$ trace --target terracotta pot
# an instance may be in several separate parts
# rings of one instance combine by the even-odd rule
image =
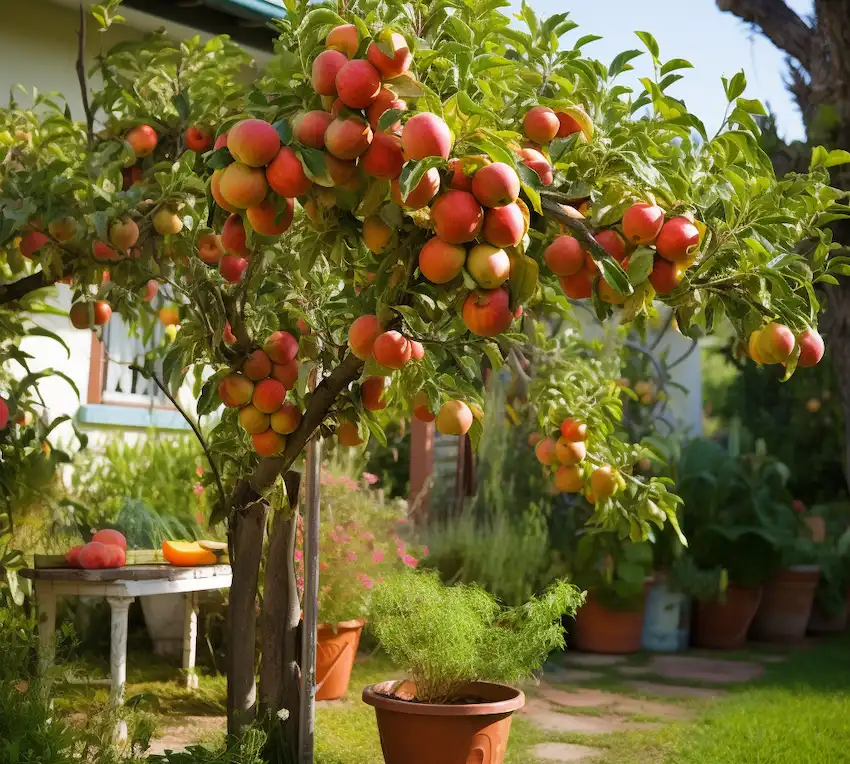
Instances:
[[[747,588],[729,585],[725,593],[725,601],[700,601],[696,604],[692,634],[695,647],[730,650],[741,648],[745,643],[749,629],[761,602],[762,587]]]
[[[813,606],[807,629],[811,633],[821,634],[838,633],[844,631],[847,625],[848,615],[846,603],[844,609],[839,613],[835,615],[830,615],[817,604]]]
[[[580,651],[610,654],[624,654],[635,653],[640,649],[643,625],[646,593],[641,594],[635,610],[615,610],[602,605],[594,593],[589,591],[585,604],[577,611],[571,643],[572,647]]]
[[[820,573],[820,566],[795,566],[772,576],[765,586],[763,598],[751,628],[751,638],[773,641],[794,641],[804,637],[811,613]]]
[[[461,689],[461,696],[481,697],[484,703],[430,704],[400,699],[415,696],[415,687],[410,683],[385,682],[364,688],[362,696],[364,702],[375,708],[385,764],[503,764],[509,736],[512,713],[524,706],[525,698],[522,692],[508,686],[485,682],[473,682]]]
[[[317,630],[316,681],[317,685],[316,700],[332,700],[341,698],[347,690],[364,624],[363,620],[353,620],[339,623],[335,626],[320,624]]]

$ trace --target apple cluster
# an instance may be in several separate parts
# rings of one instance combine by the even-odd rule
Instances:
[[[218,387],[218,395],[226,407],[239,409],[238,418],[241,427],[251,436],[254,449],[261,456],[272,456],[281,452],[285,447],[287,435],[295,431],[301,421],[302,413],[296,404],[286,402],[287,392],[295,387],[298,378],[299,364],[296,359],[299,348],[298,340],[289,332],[277,331],[269,336],[262,349],[256,349],[247,356],[238,371],[232,371],[220,380]]]
[[[553,471],[554,486],[557,491],[565,493],[582,493],[591,504],[606,499],[625,488],[625,481],[621,473],[610,465],[602,465],[594,468],[587,465],[586,459],[587,453],[586,442],[588,431],[587,424],[569,416],[562,421],[559,437],[543,437],[538,433],[531,434],[528,442],[535,447],[535,453],[539,462]]]

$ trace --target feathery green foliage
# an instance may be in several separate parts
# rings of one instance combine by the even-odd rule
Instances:
[[[563,614],[573,615],[585,597],[576,587],[558,580],[539,598],[533,598],[523,605],[508,609],[502,608],[494,597],[476,585],[443,586],[435,573],[404,572],[394,575],[376,588],[372,610],[372,629],[392,661],[407,671],[416,684],[417,698],[425,702],[438,703],[448,701],[468,682],[479,680],[510,682],[527,676],[540,667],[551,650],[564,647],[564,633],[560,622]]]

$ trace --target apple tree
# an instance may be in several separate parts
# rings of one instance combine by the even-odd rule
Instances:
[[[205,446],[217,507],[212,520],[228,524],[234,578],[229,611],[228,713],[232,732],[264,711],[290,710],[286,725],[296,725],[300,668],[295,636],[301,612],[293,565],[300,463],[309,442],[347,449],[384,436],[385,423],[410,414],[431,422],[445,435],[480,435],[484,370],[531,359],[539,374],[530,385],[546,446],[537,452],[559,491],[582,492],[593,501],[592,524],[638,539],[675,518],[677,499],[661,479],[641,477],[632,467],[643,452],[613,435],[622,410],[613,380],[619,371],[588,352],[568,353],[550,337],[556,319],[570,316],[576,301],[585,301],[601,320],[631,322],[640,331],[661,303],[671,308],[681,331],[695,338],[728,321],[756,362],[785,364],[786,375],[821,358],[814,283],[835,268],[825,224],[850,212],[822,167],[778,179],[757,141],[762,104],[746,97],[742,73],[723,82],[729,106],[722,124],[709,129],[667,90],[691,64],[681,59],[664,60],[652,35],[637,32],[642,48],[623,52],[606,64],[584,54],[596,36],[579,34],[566,12],[542,19],[524,2],[516,25],[491,2],[370,0],[316,5],[288,0],[273,60],[259,75],[244,52],[225,38],[177,42],[157,34],[107,50],[91,64],[103,85],[90,88],[85,61],[78,61],[86,120],[76,121],[56,94],[0,109],[0,311],[16,316],[55,282],[67,281],[74,297],[69,319],[80,330],[98,331],[114,310],[143,334],[158,320],[177,328],[139,367],[173,398],[184,385],[195,391],[196,411],[185,414],[211,423]],[[256,595],[261,568],[263,583],[259,699],[255,683]],[[645,63],[639,90],[619,82],[639,56]],[[115,21],[115,0],[95,10],[102,27]]]

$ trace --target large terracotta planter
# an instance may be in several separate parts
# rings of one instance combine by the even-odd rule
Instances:
[[[353,620],[339,623],[335,626],[320,624],[317,630],[316,680],[317,685],[316,700],[332,700],[341,698],[347,690],[364,624],[362,620]]]
[[[461,689],[461,696],[481,697],[482,703],[430,704],[400,699],[415,696],[415,688],[407,681],[397,688],[393,681],[364,688],[362,696],[364,702],[375,708],[383,755],[386,764],[503,764],[509,736],[512,714],[525,704],[523,692],[505,685],[483,682],[473,682]]]
[[[850,587],[846,592],[843,609],[838,614],[830,615],[819,606],[816,601],[813,606],[807,630],[812,633],[823,634],[838,633],[844,631],[848,623],[848,615],[850,615]]]
[[[731,585],[726,589],[724,601],[701,601],[696,604],[692,634],[693,642],[696,647],[729,650],[741,648],[746,643],[747,634],[761,602],[762,587],[748,588]]]
[[[585,604],[577,611],[571,643],[572,647],[580,651],[610,654],[624,654],[635,653],[640,649],[645,607],[645,593],[640,595],[635,608],[630,610],[617,610],[609,608],[600,603],[594,592],[589,592]]]
[[[765,585],[763,598],[751,628],[751,637],[755,639],[774,641],[794,641],[804,637],[811,613],[820,572],[819,566],[795,566],[773,576]]]

